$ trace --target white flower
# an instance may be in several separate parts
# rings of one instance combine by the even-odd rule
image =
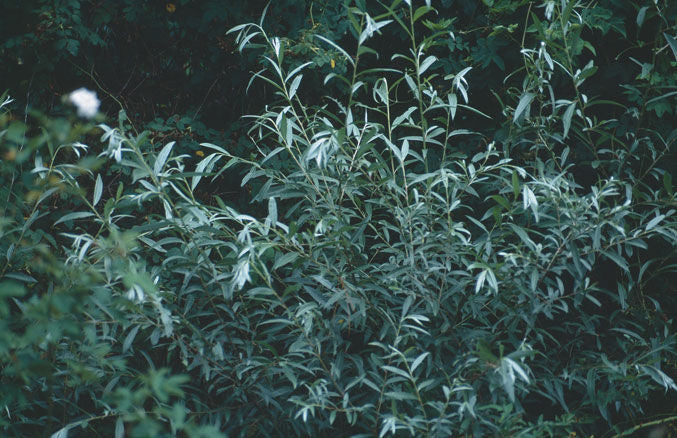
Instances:
[[[80,88],[70,93],[69,99],[77,108],[77,112],[79,116],[92,119],[97,114],[100,103],[96,95],[96,93],[85,88]]]

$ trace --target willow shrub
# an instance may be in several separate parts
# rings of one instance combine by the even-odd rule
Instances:
[[[520,84],[502,96],[504,139],[488,139],[462,127],[463,115],[484,116],[472,107],[469,67],[447,77],[437,74],[439,43],[449,37],[444,27],[425,20],[435,12],[430,6],[397,1],[373,17],[357,7],[348,11],[357,46],[350,51],[325,38],[318,40],[343,56],[349,72],[326,77],[343,85],[344,95],[325,96],[323,106],[306,105],[300,96],[306,64],[288,67],[282,40],[268,35],[260,23],[235,27],[240,47],[262,50],[263,68],[251,80],[276,89],[278,100],[252,118],[251,137],[259,156],[243,159],[214,144],[202,144],[204,157],[193,170],[186,167],[187,157],[173,155],[174,142],[155,150],[146,137],[101,124],[108,163],[120,176],[105,182],[95,168],[36,166],[40,178],[56,177],[82,199],[79,209],[59,218],[53,229],[73,242],[65,265],[91,276],[95,296],[79,314],[89,326],[87,341],[106,349],[101,358],[116,358],[118,362],[87,365],[97,373],[88,384],[70,392],[43,394],[32,404],[8,403],[11,415],[41,412],[62,436],[77,426],[137,436],[184,433],[209,436],[296,435],[562,436],[574,432],[587,434],[643,428],[646,401],[662,391],[676,391],[674,322],[662,306],[674,306],[666,292],[675,276],[675,200],[668,166],[675,136],[645,129],[639,116],[621,139],[606,128],[620,121],[595,118],[588,113],[596,100],[586,97],[584,81],[594,74],[594,60],[580,66],[581,5],[572,2],[544,2],[543,21],[531,15],[530,33],[543,40],[523,48],[524,68],[510,76]],[[196,198],[193,191],[205,180],[232,170],[235,165],[249,170],[243,181],[257,203],[249,215],[236,211],[216,196],[211,204]],[[409,46],[391,60],[381,59],[368,45],[387,26],[399,26],[409,37]],[[81,344],[66,336],[48,348],[71,364],[83,363],[72,352]],[[23,376],[24,380],[39,387],[42,376]],[[592,169],[582,183],[578,168]],[[58,389],[69,386],[64,381],[50,379]],[[22,430],[5,420],[4,430]]]
[[[326,79],[345,83],[345,96],[328,96],[323,107],[307,107],[296,93],[303,84],[303,65],[285,71],[284,48],[259,25],[236,27],[243,48],[255,41],[268,47],[264,70],[255,77],[278,90],[280,103],[254,119],[252,134],[261,154],[255,161],[237,160],[251,168],[244,182],[257,185],[255,200],[268,204],[268,217],[241,232],[234,295],[273,311],[257,322],[259,342],[273,345],[270,358],[246,368],[256,373],[267,370],[273,389],[294,408],[290,426],[314,431],[331,428],[384,435],[401,430],[417,435],[490,434],[559,435],[574,431],[601,431],[641,423],[643,401],[657,388],[675,391],[673,322],[662,314],[661,301],[674,305],[662,291],[648,292],[649,284],[666,286],[675,273],[675,209],[669,166],[675,131],[666,139],[642,126],[629,127],[624,139],[615,138],[615,120],[592,118],[590,107],[606,103],[584,96],[584,81],[595,73],[594,60],[580,66],[582,10],[575,2],[545,2],[544,22],[535,17],[530,31],[543,39],[535,48],[523,47],[524,67],[514,106],[504,107],[508,136],[500,143],[489,141],[472,150],[459,150],[457,136],[473,136],[458,121],[461,112],[473,112],[467,87],[470,67],[446,78],[436,74],[437,57],[428,53],[448,36],[425,19],[432,7],[394,4],[376,18],[356,9],[350,10],[358,45],[352,55],[327,39],[321,40],[343,54],[351,69],[348,75],[331,74]],[[410,47],[381,68],[360,69],[362,59],[378,55],[366,45],[386,26],[399,26],[410,36]],[[570,171],[588,152],[593,184],[585,185]]]

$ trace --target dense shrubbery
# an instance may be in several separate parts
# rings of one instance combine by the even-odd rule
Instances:
[[[284,435],[557,436],[631,432],[675,420],[675,297],[677,224],[672,174],[675,168],[674,90],[677,49],[674,5],[649,0],[635,11],[609,3],[485,1],[480,19],[472,2],[442,1],[438,13],[428,4],[397,1],[379,6],[358,1],[342,10],[352,39],[301,32],[298,38],[328,59],[323,82],[293,40],[271,36],[264,20],[232,29],[232,44],[263,64],[252,80],[270,90],[260,114],[251,116],[240,147],[213,142],[181,144],[173,141],[192,120],[131,120],[121,111],[115,127],[69,116],[24,115],[4,97],[0,117],[1,189],[0,253],[7,257],[0,273],[1,429],[5,435],[226,436]],[[244,174],[240,201],[204,186],[220,183],[226,173]],[[481,38],[459,28],[442,11],[461,6],[460,12],[482,21]],[[617,56],[634,52],[622,70],[594,39],[609,35],[620,40]],[[203,124],[205,138],[219,132]],[[134,124],[152,128],[138,134]]]

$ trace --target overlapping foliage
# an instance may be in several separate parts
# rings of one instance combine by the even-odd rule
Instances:
[[[170,141],[157,146],[149,133],[136,134],[122,112],[116,127],[31,115],[31,125],[3,115],[3,254],[8,254],[1,292],[5,336],[0,347],[4,433],[26,436],[46,429],[60,437],[79,432],[139,436],[303,435],[556,436],[639,430],[658,412],[658,425],[675,414],[649,400],[675,394],[675,288],[677,225],[673,184],[675,130],[671,122],[674,79],[670,70],[677,58],[673,6],[649,1],[636,12],[637,31],[651,22],[649,59],[636,59],[637,73],[623,83],[621,96],[595,79],[605,56],[588,36],[626,30],[613,9],[571,1],[489,2],[489,18],[521,16],[521,34],[498,44],[492,34],[513,35],[515,28],[491,22],[491,33],[473,48],[462,49],[466,36],[450,34],[453,24],[428,4],[397,1],[377,7],[359,1],[345,11],[354,40],[350,46],[319,35],[313,41],[341,65],[324,79],[332,95],[317,95],[309,64],[286,57],[289,41],[268,34],[264,21],[233,28],[237,46],[260,56],[263,68],[251,79],[276,91],[263,113],[249,117],[252,154],[237,157],[227,145],[201,144],[199,163]],[[255,204],[249,211],[239,211],[216,194],[207,201],[197,194],[202,185],[238,168]],[[493,92],[500,109],[475,98],[473,78],[492,63],[499,69],[515,68]],[[379,48],[395,34],[407,43],[390,59]],[[447,51],[477,50],[471,66]]]

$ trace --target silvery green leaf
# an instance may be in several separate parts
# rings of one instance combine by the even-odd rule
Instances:
[[[568,106],[564,114],[563,119],[564,130],[563,133],[563,137],[565,140],[567,136],[570,128],[573,115],[576,107],[576,103],[572,101]]]
[[[417,110],[417,108],[412,106],[408,108],[405,112],[396,117],[392,123],[392,129],[396,128],[398,126],[404,122],[404,121],[409,119],[412,113]]]
[[[403,161],[405,160],[409,152],[409,142],[405,139],[403,142],[400,156],[400,160]]]
[[[648,8],[649,7],[645,6],[639,9],[636,19],[636,21],[638,28],[641,28],[644,22],[646,14]]]
[[[677,38],[676,40],[673,36],[666,34],[668,33],[663,33],[664,36],[674,55],[676,60],[677,60]]]
[[[69,424],[51,435],[50,438],[68,438],[68,434],[70,429],[71,429],[76,425],[70,424]]]
[[[124,353],[128,351],[131,346],[140,328],[140,325],[135,325],[130,331],[126,337],[123,343],[122,348],[122,352]]]
[[[313,37],[317,38],[333,47],[334,49],[338,50],[353,67],[355,67],[355,62],[349,54],[342,48],[334,42],[325,37],[324,37],[320,35],[313,35]]]
[[[299,72],[309,65],[311,65],[314,63],[309,61],[310,62],[306,62],[295,68],[289,73],[285,79],[285,82],[287,82]]]
[[[657,226],[666,216],[662,214],[659,214],[650,221],[648,222],[646,226],[645,231],[649,231]]]
[[[411,366],[411,372],[413,373],[423,361],[430,353],[428,352],[424,352],[416,358],[413,362]]]
[[[124,424],[122,417],[118,417],[116,421],[115,432],[115,438],[124,438],[125,429]]]
[[[94,190],[92,206],[96,206],[99,201],[100,200],[102,195],[103,185],[102,180],[100,174],[97,174]]]
[[[289,98],[290,100],[294,97],[303,77],[303,74],[300,74],[295,77],[294,78],[290,86],[289,91]]]
[[[523,115],[529,115],[529,108],[532,102],[536,95],[535,93],[529,92],[525,92],[522,96],[514,113],[513,120],[514,123],[517,123]]]
[[[273,270],[277,269],[295,261],[299,256],[299,254],[295,252],[291,252],[281,256],[277,259],[276,260],[273,266]]]
[[[437,60],[436,56],[430,55],[422,62],[419,68],[419,75],[423,75],[428,69],[430,66],[434,64]]]
[[[56,221],[55,220],[54,225],[67,221],[72,220],[80,219],[94,216],[94,213],[90,212],[74,212],[65,215],[60,218]]]
[[[158,155],[155,161],[154,165],[153,172],[156,177],[159,176],[164,167],[164,166],[175,143],[176,142],[172,141],[165,145]]]

